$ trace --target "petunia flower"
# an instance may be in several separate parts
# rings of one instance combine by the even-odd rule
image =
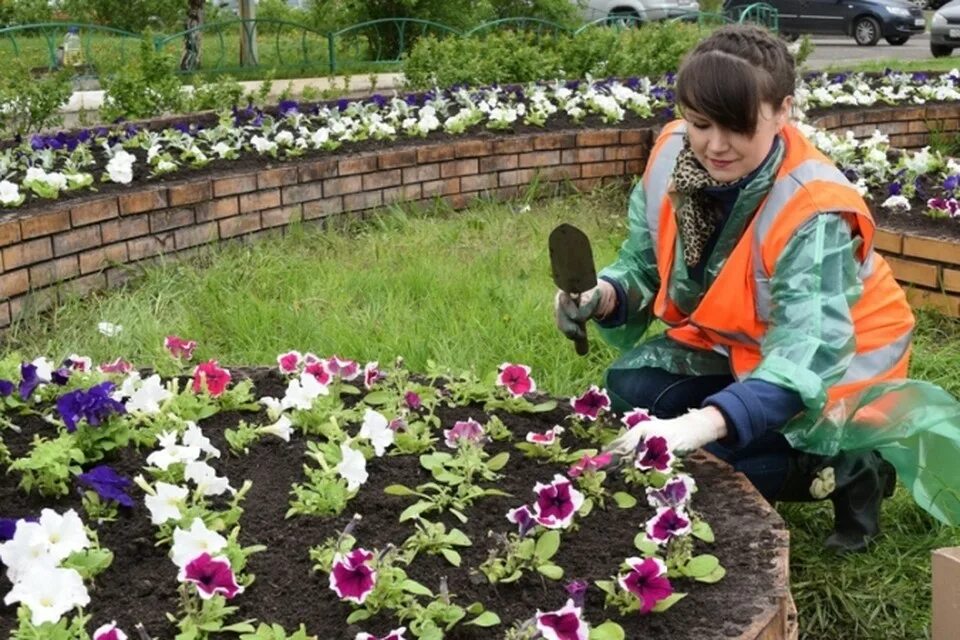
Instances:
[[[460,441],[475,443],[480,443],[484,440],[485,432],[483,426],[473,419],[469,418],[465,421],[457,421],[452,428],[443,430],[446,446],[450,448],[457,448]]]
[[[670,450],[666,439],[661,436],[648,436],[639,442],[635,459],[635,466],[639,469],[645,471],[654,470],[664,472],[669,470],[674,459],[674,455]]]
[[[181,516],[180,508],[189,494],[189,490],[185,487],[181,487],[163,482],[156,482],[155,495],[146,495],[144,499],[145,504],[150,512],[152,525],[159,525],[171,520],[179,520]]]
[[[277,356],[278,367],[281,373],[286,374],[293,374],[298,372],[303,361],[303,356],[297,350],[292,350]]]
[[[365,389],[370,390],[378,380],[382,379],[384,376],[380,370],[377,361],[367,362],[364,368],[364,385]]]
[[[565,590],[569,596],[575,607],[583,608],[586,594],[589,588],[589,582],[582,580],[572,580],[565,585]]]
[[[383,415],[376,411],[368,408],[365,412],[362,424],[358,434],[360,438],[369,439],[374,448],[375,454],[379,457],[383,455],[387,447],[393,444],[395,433],[389,426],[387,419]]]
[[[292,423],[288,416],[283,415],[276,422],[270,425],[259,427],[258,432],[268,435],[272,435],[281,439],[286,442],[289,442],[292,434]]]
[[[200,446],[185,446],[177,443],[177,432],[160,432],[158,439],[161,448],[149,454],[146,459],[147,464],[166,471],[172,464],[188,463],[199,458],[201,451]]]
[[[63,366],[76,371],[83,372],[88,372],[92,370],[92,360],[90,357],[80,356],[76,354],[72,354],[63,361]]]
[[[584,495],[573,487],[570,480],[561,475],[557,474],[551,484],[537,483],[534,488],[537,498],[534,508],[534,516],[538,524],[550,529],[556,529],[567,528],[572,522],[574,516],[584,502]]]
[[[19,580],[13,583],[13,587],[3,600],[6,606],[18,602],[26,606],[30,612],[32,625],[39,626],[48,622],[56,624],[64,614],[75,608],[89,605],[90,597],[79,573],[73,569],[60,568],[53,566],[40,564],[31,567]]]
[[[113,414],[123,414],[127,412],[124,405],[111,397],[116,384],[108,381],[87,389],[78,389],[60,396],[56,402],[57,410],[65,424],[67,431],[72,433],[76,430],[78,422],[82,419],[92,426],[96,426]]]
[[[631,411],[626,413],[621,417],[621,422],[630,430],[642,422],[650,421],[652,419],[646,409],[636,408]]]
[[[308,410],[312,407],[314,400],[321,395],[329,395],[329,390],[327,386],[319,381],[317,377],[305,370],[300,374],[299,378],[291,379],[288,383],[287,389],[284,397],[281,401],[281,408],[286,409],[293,408],[297,409]]]
[[[421,407],[422,403],[420,396],[416,393],[412,391],[407,391],[404,395],[404,401],[406,405],[410,410],[415,411]]]
[[[544,613],[537,609],[536,616],[536,627],[545,640],[587,640],[589,633],[589,627],[586,621],[582,619],[582,609],[576,606],[572,600],[568,600],[564,607],[558,610]]]
[[[185,530],[178,526],[173,531],[173,542],[170,554],[171,559],[178,568],[183,568],[190,562],[204,553],[213,555],[221,551],[227,544],[227,540],[219,533],[209,530],[201,518],[194,518],[189,529]]]
[[[687,473],[678,473],[673,477],[660,490],[652,487],[647,487],[646,492],[650,506],[657,508],[664,507],[683,508],[688,504],[695,489],[695,480]]]
[[[542,433],[536,432],[528,432],[525,437],[525,440],[529,443],[545,446],[551,446],[564,431],[564,427],[556,425]]]
[[[107,465],[98,465],[76,477],[81,484],[95,491],[100,498],[114,501],[121,505],[133,508],[134,500],[125,492],[132,484],[132,480],[119,474]]]
[[[374,554],[361,548],[357,548],[345,555],[339,554],[335,555],[329,579],[329,585],[339,598],[362,604],[373,590],[376,584],[377,572],[371,565]]]
[[[611,403],[607,392],[595,385],[591,385],[590,389],[582,395],[571,399],[571,405],[576,416],[589,421],[593,421],[597,419],[599,415],[605,411],[609,410]]]
[[[119,357],[111,362],[100,364],[98,370],[104,373],[115,373],[126,374],[133,370],[132,364],[126,361],[123,358]]]
[[[159,375],[155,373],[143,381],[138,380],[140,375],[132,376],[138,372],[132,372],[128,380],[132,380],[134,389],[129,393],[125,407],[128,412],[135,412],[150,415],[154,415],[160,412],[161,403],[173,397],[173,393],[164,386]]]
[[[659,544],[665,544],[675,537],[689,534],[692,528],[690,520],[679,510],[672,507],[662,507],[657,509],[656,515],[649,519],[646,525],[647,536],[653,541]]]
[[[50,372],[44,378],[38,371],[38,365],[31,363],[23,363],[21,366],[21,380],[19,384],[19,394],[22,400],[28,400],[39,385],[50,382]]]
[[[60,562],[50,555],[46,537],[42,533],[39,522],[29,522],[22,520],[17,520],[12,538],[0,544],[0,561],[7,567],[6,574],[11,583],[15,584],[32,568],[42,565],[55,566]]]
[[[180,571],[177,578],[182,582],[190,582],[196,584],[198,593],[202,599],[209,599],[218,594],[222,594],[228,600],[243,592],[244,588],[237,584],[229,559],[224,556],[211,557],[210,553],[203,553],[186,564]]]
[[[360,374],[360,369],[358,363],[352,360],[342,360],[335,355],[324,362],[328,372],[333,376],[337,376],[344,381],[351,381],[357,378]]]
[[[573,465],[568,470],[567,474],[571,477],[578,477],[584,473],[590,471],[597,471],[609,465],[612,459],[612,454],[608,452],[593,456],[585,454]]]
[[[364,632],[361,632],[356,635],[354,640],[406,640],[404,634],[407,628],[403,627],[391,630],[386,636],[376,636],[372,634]]]
[[[93,640],[127,640],[128,636],[117,626],[115,621],[111,621],[110,623],[102,625],[93,632]]]
[[[506,517],[509,521],[518,525],[520,536],[525,536],[529,531],[535,527],[537,523],[534,516],[534,510],[526,505],[521,505],[523,506],[512,509],[507,512]]]
[[[328,369],[327,362],[311,353],[307,353],[304,357],[304,371],[310,374],[321,384],[326,385],[331,382],[332,376]]]
[[[165,337],[164,346],[174,359],[191,360],[195,349],[197,345],[196,341],[190,340],[185,340],[175,335]]]
[[[0,379],[0,397],[5,397],[9,396],[13,393],[16,388],[16,386],[13,382],[8,380]]]
[[[74,509],[70,509],[61,514],[49,508],[43,508],[37,526],[33,531],[34,541],[40,541],[47,546],[47,556],[57,563],[65,559],[71,554],[84,549],[91,545],[82,521]]]
[[[657,603],[672,595],[673,589],[667,576],[667,567],[661,559],[654,557],[644,559],[633,557],[626,560],[630,568],[629,573],[618,576],[618,582],[622,588],[636,596],[641,602],[640,612],[644,614],[649,613]]]
[[[362,453],[354,449],[347,444],[341,443],[340,447],[342,459],[337,468],[338,473],[347,480],[348,486],[348,490],[352,491],[357,489],[367,481],[368,477],[368,473],[366,469],[366,460]]]
[[[233,494],[234,490],[230,485],[228,478],[217,475],[216,470],[205,461],[196,460],[186,464],[184,470],[184,479],[194,483],[199,491],[206,496],[210,496],[221,495],[229,491]]]
[[[219,450],[211,443],[210,439],[204,436],[203,432],[194,421],[186,421],[186,427],[181,437],[181,441],[185,447],[196,447],[202,452],[211,457],[219,458],[221,454]]]
[[[215,359],[199,364],[194,370],[192,388],[195,393],[201,393],[205,392],[214,397],[221,395],[225,390],[231,379],[231,375],[229,370],[220,367]]]
[[[499,372],[496,382],[497,386],[505,387],[510,394],[515,397],[522,397],[524,394],[536,391],[536,385],[534,381],[530,376],[531,367],[525,365],[508,363],[502,363],[499,367]]]

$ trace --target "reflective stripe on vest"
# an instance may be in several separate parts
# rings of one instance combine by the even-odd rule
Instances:
[[[870,351],[855,354],[850,363],[842,379],[836,384],[843,385],[859,382],[883,375],[901,361],[910,349],[913,331],[911,329],[891,343]]]
[[[780,212],[801,189],[805,189],[808,182],[813,181],[830,182],[849,189],[854,188],[847,178],[834,166],[812,158],[803,162],[787,175],[776,180],[755,220],[753,242],[753,266],[756,285],[756,307],[759,319],[768,323],[772,312],[772,295],[770,282],[765,269],[762,257],[762,250],[768,233]],[[859,276],[862,282],[872,274],[874,266],[872,246],[865,250],[866,257],[859,269]]]
[[[683,142],[686,131],[686,123],[681,123],[669,134],[669,138],[664,141],[644,175],[645,211],[655,254],[659,261],[659,248],[657,240],[659,232],[660,217],[661,209],[669,187],[676,159],[683,147]]]

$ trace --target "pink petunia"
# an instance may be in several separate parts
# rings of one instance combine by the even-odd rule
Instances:
[[[660,490],[652,487],[647,487],[646,492],[650,506],[655,508],[664,507],[684,508],[690,500],[696,485],[693,478],[689,474],[679,473],[672,477]]]
[[[329,586],[341,599],[352,601],[361,605],[373,590],[376,584],[377,572],[371,565],[374,554],[359,547],[345,555],[336,554],[329,579]]]
[[[321,385],[327,385],[332,381],[332,376],[327,367],[326,361],[322,360],[316,360],[312,362],[305,360],[304,372],[312,375]]]
[[[406,640],[404,634],[407,628],[403,627],[391,630],[386,636],[376,636],[372,634],[364,632],[359,633],[356,635],[354,640]]]
[[[111,362],[101,364],[98,368],[102,373],[113,373],[126,374],[133,370],[133,365],[122,358],[118,357],[117,359]]]
[[[411,410],[415,411],[419,409],[422,405],[422,401],[420,395],[412,391],[407,391],[404,395],[404,401],[407,407]]]
[[[447,429],[443,431],[446,446],[450,448],[457,448],[460,441],[464,441],[474,443],[480,443],[484,440],[485,432],[483,426],[471,418],[465,421],[457,421],[451,429]]]
[[[502,363],[499,368],[496,384],[506,388],[511,395],[515,397],[522,397],[524,394],[536,391],[536,385],[534,381],[530,376],[531,367],[525,365],[508,363]]]
[[[649,519],[646,525],[647,536],[653,541],[661,545],[669,542],[672,538],[688,534],[692,528],[690,519],[681,511],[672,507],[662,507],[657,510],[656,515]]]
[[[672,595],[673,591],[672,585],[667,577],[667,568],[664,562],[658,558],[652,557],[644,559],[633,557],[626,560],[630,568],[629,573],[618,576],[618,582],[623,589],[635,595],[641,602],[640,612],[644,614],[649,613],[657,603]]]
[[[641,408],[636,408],[631,411],[624,414],[620,421],[629,429],[631,429],[643,422],[649,421],[652,419],[646,410]]]
[[[244,591],[237,583],[229,561],[225,556],[211,557],[209,553],[204,552],[188,563],[180,570],[178,578],[181,582],[190,582],[196,584],[199,595],[203,599],[210,599],[216,594],[224,595],[227,600]]]
[[[370,390],[378,380],[382,379],[384,376],[379,369],[377,360],[366,364],[364,368],[364,385],[365,389]]]
[[[519,535],[524,536],[537,524],[534,515],[534,511],[526,505],[509,510],[506,515],[507,520],[518,525],[519,531]]]
[[[329,373],[340,378],[345,381],[351,381],[357,378],[360,374],[359,364],[352,360],[342,360],[335,355],[325,361],[326,367]]]
[[[597,419],[599,415],[610,408],[611,404],[609,397],[606,391],[593,384],[589,390],[582,395],[571,399],[571,405],[576,416],[589,421],[593,421]]]
[[[587,640],[589,633],[589,627],[586,621],[582,619],[582,609],[574,604],[572,600],[568,600],[564,607],[555,611],[545,613],[538,610],[536,614],[536,627],[545,640]]]
[[[94,631],[92,638],[95,640],[127,640],[127,635],[122,630],[118,628],[115,621],[110,622],[112,623],[102,625]]]
[[[653,470],[665,472],[670,470],[674,457],[665,438],[661,436],[647,436],[638,444],[635,460],[635,466],[642,471],[648,471]]]
[[[542,433],[536,432],[528,432],[525,437],[526,441],[529,443],[545,446],[552,445],[564,431],[564,427],[557,425]]]
[[[193,353],[197,345],[196,341],[190,340],[185,340],[175,335],[170,335],[165,338],[164,342],[164,346],[173,358],[185,360],[189,360],[193,358]]]
[[[585,472],[600,470],[610,464],[612,458],[612,454],[608,452],[592,456],[585,454],[573,465],[569,469],[567,474],[571,477],[578,477]]]
[[[277,361],[280,372],[284,374],[297,374],[303,361],[302,355],[297,351],[293,350],[277,356]]]
[[[210,395],[215,397],[221,395],[225,390],[231,379],[231,375],[229,370],[220,367],[215,359],[200,364],[194,369],[192,390],[196,393],[201,393],[205,391]]]
[[[567,528],[572,522],[574,516],[584,502],[584,495],[573,487],[570,480],[561,475],[557,474],[551,484],[537,483],[534,490],[537,495],[537,499],[534,507],[534,515],[538,524],[550,529],[558,529]]]

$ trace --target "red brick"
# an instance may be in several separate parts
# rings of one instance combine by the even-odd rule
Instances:
[[[127,215],[166,208],[167,204],[167,197],[166,190],[154,189],[150,189],[121,194],[118,198],[120,213],[122,215]]]
[[[537,170],[537,174],[542,180],[551,181],[560,181],[577,179],[581,177],[580,165],[559,165],[555,166],[542,168]]]
[[[338,165],[338,172],[339,176],[345,176],[365,173],[377,170],[377,157],[373,154],[369,155],[341,158]]]
[[[54,236],[53,241],[54,254],[59,257],[64,255],[81,251],[101,244],[100,226],[93,225],[76,229]]]
[[[532,180],[535,173],[534,169],[519,169],[519,170],[500,172],[499,176],[499,186],[503,187],[508,186],[514,186],[523,184],[527,184]]]
[[[217,198],[232,195],[251,192],[257,189],[257,174],[246,174],[248,175],[234,176],[213,180],[213,196]]]
[[[343,211],[355,211],[368,209],[378,207],[383,204],[382,193],[381,189],[374,191],[364,191],[357,193],[343,195]]]
[[[0,247],[21,241],[20,226],[19,219],[9,219],[9,218],[0,223]]]
[[[451,144],[440,144],[436,145],[423,147],[417,149],[417,161],[420,165],[435,162],[454,159],[456,156],[455,146]]]
[[[168,189],[168,200],[169,206],[174,207],[200,202],[208,200],[212,197],[213,191],[212,183],[208,180],[198,181],[200,180],[175,185],[171,185]]]
[[[76,255],[67,256],[67,257],[52,260],[30,267],[29,271],[30,285],[32,289],[38,289],[54,283],[63,281],[79,274],[79,263]]]
[[[79,254],[79,263],[80,273],[83,274],[101,270],[111,264],[126,264],[128,257],[126,242],[115,243],[87,251]]]
[[[297,204],[265,210],[261,212],[261,227],[264,229],[288,224],[293,221],[300,221],[302,218],[302,213],[303,205]]]
[[[415,167],[404,168],[402,171],[404,184],[422,182],[439,179],[440,175],[440,164],[422,164]]]
[[[293,204],[318,199],[323,197],[323,183],[319,181],[287,186],[282,188],[282,204]]]
[[[239,209],[241,213],[253,211],[259,211],[279,207],[281,203],[281,193],[279,188],[262,191],[241,195],[239,199]],[[290,186],[291,189],[300,186],[298,185]]]
[[[112,267],[107,269],[104,273],[106,275],[107,287],[112,289],[130,281],[135,277],[135,271],[127,268]],[[217,223],[210,223],[215,225]]]
[[[218,238],[218,226],[216,221],[212,221],[194,225],[179,229],[174,232],[174,244],[178,252],[191,247],[216,241]]]
[[[419,200],[422,194],[422,186],[419,184],[411,184],[407,185],[389,188],[383,190],[383,198],[384,204],[390,204],[398,202],[407,202]]]
[[[362,179],[358,174],[353,176],[327,179],[323,183],[323,193],[324,197],[330,197],[339,195],[352,194],[361,191],[362,187]]]
[[[172,252],[175,248],[174,243],[174,237],[172,233],[168,233],[158,236],[147,236],[130,240],[127,242],[129,260],[132,262],[151,257],[160,254]]]
[[[343,199],[339,196],[316,200],[303,203],[303,219],[308,220],[324,217],[333,214],[340,214],[343,210]]]
[[[643,173],[646,165],[646,159],[641,160],[629,160],[625,162],[624,170],[626,175],[639,175]]]
[[[194,210],[191,208],[181,208],[177,209],[169,209],[149,214],[150,230],[151,233],[156,233],[193,224],[194,222]]]
[[[365,191],[380,189],[396,186],[402,184],[402,174],[400,169],[394,169],[392,170],[380,171],[373,173],[366,174],[362,176],[362,189]]]
[[[495,171],[508,170],[517,169],[519,162],[519,155],[514,154],[508,155],[495,155],[482,158],[479,159],[479,173],[485,173]]]
[[[907,123],[907,133],[928,133],[928,128],[926,123],[922,121],[912,121]]]
[[[260,217],[259,212],[254,212],[231,217],[219,221],[220,238],[223,239],[237,236],[246,233],[260,229]]]
[[[555,133],[553,134],[543,134],[539,135],[534,138],[534,150],[564,149],[571,148],[576,145],[576,134],[568,133]]]
[[[620,130],[620,143],[624,145],[631,145],[636,144],[648,147],[652,145],[652,135],[650,129],[641,129],[637,130]]]
[[[121,240],[125,240],[146,235],[149,231],[149,220],[146,214],[137,215],[101,223],[100,227],[102,242],[104,244],[110,244]]]
[[[6,327],[10,325],[11,323],[10,306],[9,302],[2,302],[0,305],[0,328]]]
[[[515,186],[509,187],[502,187],[492,191],[490,195],[495,199],[501,201],[506,201],[515,199],[519,196],[521,192],[519,188]]]
[[[299,175],[299,182],[312,182],[337,176],[338,161],[334,158],[329,158],[300,165],[298,169]]]
[[[624,174],[624,163],[620,161],[614,161],[610,162],[590,163],[580,164],[582,177],[586,178],[610,176],[620,176]]]
[[[493,146],[492,141],[486,140],[467,140],[455,144],[455,156],[458,158],[469,158],[486,156],[490,154]]]
[[[604,151],[604,160],[610,161],[613,160],[629,160],[643,158],[645,155],[645,148],[638,146],[619,146],[617,147],[607,147]]]
[[[465,208],[469,205],[471,201],[476,199],[476,194],[467,194],[457,193],[459,194],[454,194],[444,197],[443,199],[450,208],[457,210]]]
[[[441,196],[460,192],[460,178],[451,178],[449,179],[424,182],[422,186],[422,194],[423,198],[430,198],[436,196]]]
[[[441,178],[446,178],[474,174],[478,173],[478,168],[479,164],[477,159],[464,159],[460,160],[455,160],[441,163]]]
[[[92,273],[69,281],[62,284],[58,291],[58,295],[60,303],[64,302],[75,296],[84,296],[93,291],[101,290],[105,288],[107,283],[106,276],[102,273]]]
[[[461,178],[461,191],[467,192],[492,189],[498,187],[498,179],[496,173],[487,173],[470,176],[465,176]]]
[[[257,174],[257,183],[260,190],[294,184],[298,182],[298,172],[297,167],[293,166],[283,167],[263,171]]]
[[[539,167],[555,165],[560,163],[561,152],[558,150],[540,151],[519,154],[519,168]]]
[[[196,219],[197,223],[206,222],[230,216],[235,215],[239,212],[238,196],[229,196],[229,197],[202,202],[197,204],[195,208]]]
[[[118,200],[115,198],[97,200],[73,206],[70,213],[73,226],[81,226],[119,217]]]
[[[398,149],[400,150],[389,151],[379,154],[378,159],[378,168],[382,170],[413,166],[417,163],[417,149]]]
[[[865,114],[864,110],[852,110],[843,112],[840,115],[840,122],[841,126],[851,126],[860,124],[864,122]]]
[[[619,143],[620,132],[616,130],[600,130],[598,131],[590,131],[582,132],[577,134],[577,147],[607,146]]]
[[[53,257],[52,245],[50,237],[45,237],[23,242],[4,249],[2,254],[4,270],[10,270],[22,266],[39,262],[49,259]]]
[[[519,136],[517,137],[494,140],[492,154],[508,154],[526,152],[534,150],[534,136]]]
[[[581,192],[588,192],[593,190],[602,185],[602,178],[583,178],[574,181],[574,185],[577,190]]]
[[[563,164],[594,162],[602,161],[604,158],[604,147],[592,147],[594,148],[573,149],[563,150],[561,156]]]
[[[0,299],[7,298],[24,293],[29,289],[28,269],[21,269],[13,272],[8,271],[0,275]]]
[[[29,214],[20,221],[22,239],[29,239],[41,236],[50,235],[70,228],[70,212],[67,208],[49,213],[37,214]]]

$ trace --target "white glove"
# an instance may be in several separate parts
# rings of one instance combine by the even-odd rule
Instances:
[[[665,438],[671,451],[679,454],[692,451],[724,437],[728,431],[726,421],[721,412],[712,406],[699,409],[694,409],[679,417],[665,420],[658,419],[642,422],[608,444],[604,449],[618,458],[633,455],[641,439],[650,436],[660,436]]]
[[[557,326],[564,335],[571,339],[579,338],[583,332],[581,324],[591,318],[604,319],[615,309],[617,301],[616,291],[612,284],[604,280],[598,280],[597,286],[581,294],[576,300],[569,294],[561,290],[557,291],[555,298],[555,315]]]

